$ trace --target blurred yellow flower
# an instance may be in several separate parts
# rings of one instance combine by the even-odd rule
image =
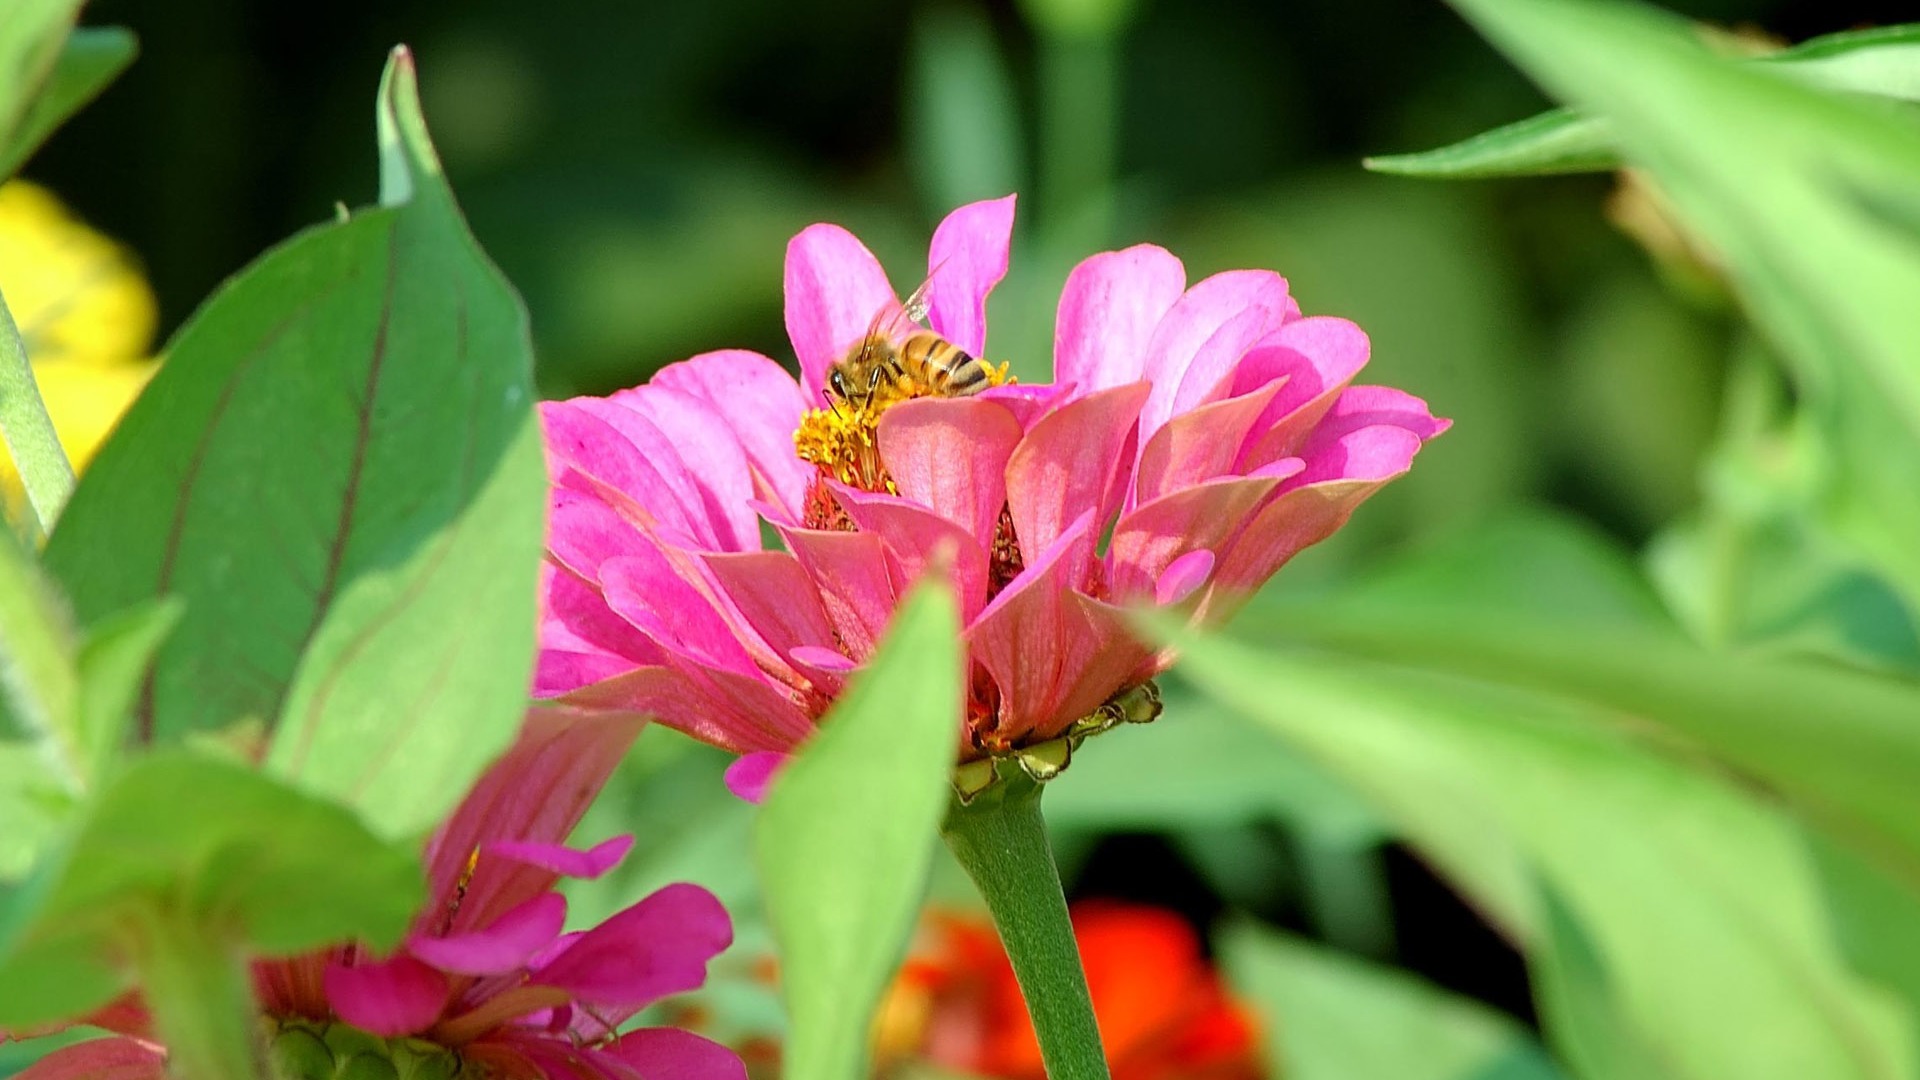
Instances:
[[[77,470],[85,465],[152,374],[157,362],[148,355],[157,323],[157,305],[152,291],[128,251],[74,217],[53,194],[29,182],[16,180],[0,185],[0,290],[20,330],[42,394],[61,441]],[[10,458],[0,451],[0,500],[17,510],[25,494]]]

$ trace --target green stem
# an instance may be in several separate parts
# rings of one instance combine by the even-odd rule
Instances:
[[[60,443],[35,381],[23,341],[4,299],[0,296],[0,430],[26,490],[34,515],[33,523],[42,534],[51,530],[75,485],[75,475]]]
[[[169,1073],[184,1080],[266,1080],[271,1077],[248,968],[242,955],[216,931],[179,912],[154,913],[140,923],[136,956],[146,1004],[152,1015],[158,1039],[167,1047]]]
[[[985,899],[1008,954],[1031,1015],[1049,1080],[1107,1080],[1109,1074],[1078,948],[1040,810],[1040,786],[1020,776],[1008,776],[969,806],[954,805],[942,829],[948,844]]]

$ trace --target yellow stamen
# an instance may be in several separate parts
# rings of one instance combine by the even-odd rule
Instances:
[[[816,465],[821,475],[866,491],[898,493],[878,454],[876,432],[878,421],[885,411],[903,401],[921,397],[941,396],[938,389],[904,372],[882,380],[870,398],[858,404],[842,400],[836,407],[813,409],[805,413],[794,436],[797,457]],[[988,368],[988,384],[996,387],[1010,382],[1009,365],[1005,362]]]

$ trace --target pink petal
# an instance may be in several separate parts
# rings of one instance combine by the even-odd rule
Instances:
[[[837,638],[855,661],[870,658],[885,630],[895,604],[898,585],[889,570],[884,545],[878,536],[867,533],[781,528],[782,539],[818,588],[820,601]]]
[[[583,397],[561,402],[544,402],[540,407],[547,451],[557,488],[586,493],[604,502],[616,502],[642,509],[648,522],[667,531],[679,542],[711,551],[723,547],[698,491],[665,437],[638,415],[600,398]]]
[[[564,988],[585,1005],[634,1011],[669,995],[695,989],[705,982],[707,961],[732,944],[732,926],[726,910],[710,892],[693,884],[674,884],[661,889],[580,936],[569,948],[531,975],[531,983]]]
[[[167,1080],[166,1054],[163,1048],[155,1044],[129,1037],[110,1037],[91,1040],[54,1050],[14,1075],[16,1080]]]
[[[833,630],[822,607],[818,593],[799,562],[788,552],[764,552],[706,556],[704,563],[729,610],[727,614],[735,634],[746,637],[761,669],[769,671],[789,670],[788,659],[795,647],[828,645],[834,642]]]
[[[1256,422],[1282,384],[1271,383],[1248,394],[1210,403],[1174,416],[1154,433],[1140,453],[1135,492],[1137,502],[1146,502],[1178,489],[1235,472],[1244,444]]]
[[[1220,551],[1227,540],[1238,532],[1255,510],[1275,489],[1280,481],[1270,476],[1218,479],[1182,489],[1144,504],[1122,516],[1115,528],[1108,554],[1113,596],[1119,602],[1152,596],[1157,582],[1176,558],[1198,548]]]
[[[715,608],[713,599],[698,585],[688,579],[667,551],[652,547],[637,554],[608,560],[600,567],[602,592],[610,609],[669,652],[699,664],[744,675],[757,675],[760,671],[728,618]]]
[[[636,1069],[644,1080],[745,1080],[748,1075],[744,1063],[730,1049],[695,1034],[673,1028],[643,1028],[628,1032],[601,1050],[601,1054],[615,1057]]]
[[[586,880],[598,878],[623,860],[635,842],[633,835],[616,835],[586,850],[569,847],[563,844],[529,841],[504,841],[483,845],[483,854],[509,860],[563,877]]]
[[[1148,346],[1160,321],[1180,298],[1185,287],[1185,270],[1179,260],[1160,247],[1142,244],[1119,251],[1097,254],[1081,262],[1070,274],[1063,289],[1057,315],[1054,357],[1056,383],[1073,383],[1080,395],[1137,381],[1146,376]]]
[[[601,564],[614,557],[644,554],[656,546],[637,523],[624,516],[598,494],[556,487],[549,490],[547,550],[550,559],[582,582],[598,586]]]
[[[1254,428],[1260,433],[1249,445],[1244,467],[1250,468],[1296,453],[1303,441],[1369,359],[1370,344],[1363,330],[1348,320],[1330,317],[1312,317],[1290,322],[1244,359],[1235,376],[1234,393],[1246,393],[1267,382],[1282,379],[1286,381]]]
[[[1215,274],[1194,285],[1174,304],[1156,328],[1147,350],[1145,377],[1153,383],[1153,392],[1142,414],[1142,431],[1149,435],[1173,413],[1176,398],[1191,368],[1199,371],[1203,390],[1216,384],[1257,340],[1280,328],[1287,306],[1287,284],[1283,278],[1269,271],[1242,270]]]
[[[548,699],[561,696],[603,680],[615,677],[633,668],[633,662],[598,651],[574,652],[543,647],[538,655],[532,694],[535,699]]]
[[[763,801],[777,773],[792,758],[788,754],[776,752],[759,752],[745,755],[735,760],[726,770],[723,779],[729,790],[741,800],[757,805]]]
[[[1287,490],[1335,480],[1387,480],[1408,470],[1423,441],[1418,432],[1393,424],[1377,424],[1344,431],[1323,429],[1315,432],[1301,452],[1305,463],[1304,470],[1285,484]]]
[[[548,891],[509,910],[482,928],[441,936],[416,933],[408,938],[407,949],[415,958],[444,972],[474,976],[503,974],[524,967],[534,955],[553,941],[563,928],[567,909],[565,898],[558,893]]]
[[[1154,602],[1161,606],[1172,606],[1184,601],[1203,585],[1215,566],[1215,555],[1208,549],[1197,549],[1177,557],[1167,567],[1154,587]]]
[[[706,404],[709,419],[724,418],[744,449],[756,475],[777,503],[790,511],[797,510],[813,471],[795,456],[792,436],[808,403],[794,377],[769,357],[746,350],[724,350],[699,355],[656,371],[649,384],[691,395]]]
[[[880,454],[901,494],[967,531],[983,549],[991,549],[1006,496],[1006,464],[1022,437],[1021,425],[1007,408],[990,400],[925,398],[903,402],[888,410],[878,423],[877,438]]]
[[[1198,614],[1203,621],[1216,622],[1226,617],[1298,552],[1330,536],[1348,521],[1354,509],[1392,477],[1338,480],[1313,484],[1283,493],[1260,510],[1223,553],[1214,577],[1211,593]]]
[[[329,963],[324,976],[325,995],[335,1016],[351,1025],[378,1036],[395,1037],[419,1033],[437,1021],[447,1003],[450,988],[445,975],[403,952],[386,961],[349,966],[337,962]]]
[[[877,535],[885,546],[889,576],[902,588],[918,579],[931,566],[945,562],[960,600],[963,620],[971,620],[985,603],[988,571],[987,550],[973,535],[928,509],[903,498],[860,491],[834,483],[833,493],[860,531]]]
[[[660,647],[610,610],[597,586],[551,559],[542,568],[542,613],[539,639],[542,647],[582,653],[600,653],[624,659],[627,667],[655,660],[660,654]],[[623,553],[643,550],[644,538],[630,532],[622,537]]]
[[[828,648],[812,646],[799,646],[790,651],[789,656],[797,664],[820,670],[825,670],[844,674],[854,670],[859,666],[854,660]]]
[[[1016,196],[1010,195],[1000,199],[969,204],[956,209],[946,217],[934,232],[929,251],[928,322],[937,333],[973,356],[981,356],[985,341],[985,305],[988,294],[1007,272]]]
[[[1093,554],[1092,516],[1085,512],[1003,590],[965,633],[970,654],[993,678],[1000,691],[1001,705],[992,736],[1009,743],[1054,737],[1074,720],[1092,711],[1119,689],[1147,660],[1151,652],[1132,639],[1122,611],[1079,594],[1073,586],[1084,577]]]
[[[878,262],[859,240],[837,224],[815,224],[804,229],[788,244],[785,271],[785,321],[800,367],[804,400],[810,403],[820,402],[825,371],[870,329],[877,314],[900,303]]]
[[[1019,422],[1023,431],[1028,430],[1057,405],[1074,397],[1074,387],[1060,384],[1034,384],[1009,383],[987,388],[977,395],[977,399],[994,401],[1007,408]]]
[[[500,914],[553,887],[557,873],[499,859],[482,859],[466,874],[474,853],[487,846],[508,842],[558,843],[566,838],[642,728],[643,716],[611,712],[589,714],[559,707],[535,707],[529,713],[515,744],[484,774],[426,848],[425,861],[433,888],[432,901],[421,915],[422,923],[437,930],[463,878],[467,886],[448,931],[460,931],[486,925]]]
[[[1035,423],[1007,461],[1007,503],[1023,558],[1031,565],[1076,517],[1090,512],[1102,526],[1114,510],[1134,456],[1129,445],[1140,408],[1146,400],[1150,388],[1142,381],[1105,389],[1071,402]]]
[[[676,655],[660,666],[640,668],[569,693],[561,701],[589,710],[624,709],[653,718],[696,739],[733,752],[792,748],[813,732],[813,717],[796,703],[792,692],[757,674],[745,675],[706,667]]]
[[[762,548],[757,516],[749,505],[756,494],[753,473],[746,451],[731,424],[730,412],[710,413],[702,399],[687,393],[651,383],[616,393],[605,400],[628,411],[645,423],[642,430],[658,433],[698,499],[699,512],[713,532],[722,551],[750,551]],[[656,461],[665,455],[656,449]]]

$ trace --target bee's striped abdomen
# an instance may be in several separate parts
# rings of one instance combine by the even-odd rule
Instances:
[[[911,336],[900,344],[899,353],[902,365],[907,371],[928,384],[936,393],[946,396],[967,396],[985,389],[990,385],[990,370],[985,364],[958,347],[931,332],[922,332]]]

